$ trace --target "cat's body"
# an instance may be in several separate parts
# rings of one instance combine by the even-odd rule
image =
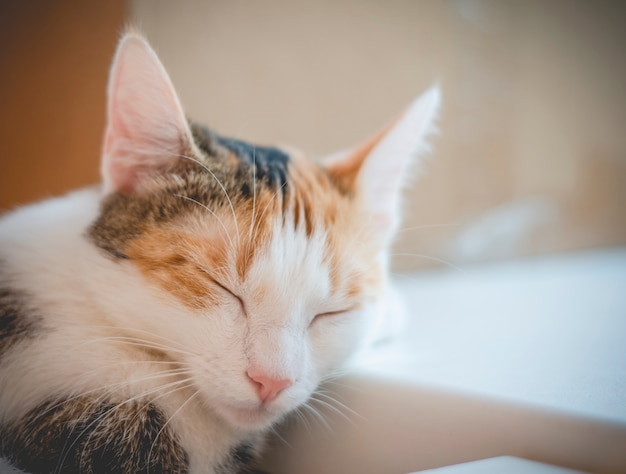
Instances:
[[[437,104],[436,91],[419,101],[387,134],[322,166],[298,154],[222,138],[200,127],[188,125],[162,66],[144,41],[130,34],[122,41],[113,66],[109,96],[109,120],[103,155],[103,185],[20,209],[0,219],[0,456],[27,472],[232,473],[244,469],[262,448],[265,433],[287,414],[305,403],[322,380],[334,373],[358,345],[369,317],[379,310],[386,286],[386,251],[396,223],[398,187],[411,155],[428,129]],[[407,127],[414,127],[415,139],[406,139]],[[385,163],[379,155],[401,154]]]

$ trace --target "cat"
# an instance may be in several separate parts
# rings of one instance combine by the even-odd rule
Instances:
[[[111,69],[108,89],[107,120],[101,163],[102,184],[11,211],[0,219],[0,459],[27,473],[237,473],[251,469],[263,448],[265,438],[280,421],[307,402],[321,382],[334,374],[359,345],[369,322],[384,306],[388,277],[388,250],[398,223],[400,190],[412,158],[422,147],[438,110],[439,92],[436,86],[424,94],[397,120],[365,144],[317,163],[295,150],[254,145],[222,136],[187,119],[166,71],[145,38],[129,32],[120,40]]]

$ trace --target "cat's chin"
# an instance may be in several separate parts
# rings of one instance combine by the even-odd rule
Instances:
[[[251,430],[261,430],[267,428],[277,422],[284,417],[285,412],[272,406],[261,405],[253,407],[247,407],[228,404],[222,407],[220,414],[225,420],[234,426],[239,428],[243,428]]]

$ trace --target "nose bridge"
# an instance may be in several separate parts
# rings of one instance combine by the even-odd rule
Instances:
[[[294,380],[301,361],[301,351],[298,347],[298,338],[295,330],[288,326],[263,326],[257,328],[253,328],[249,333],[247,344],[247,355],[249,368],[277,380],[286,379]]]

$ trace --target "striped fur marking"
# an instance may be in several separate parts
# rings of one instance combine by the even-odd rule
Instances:
[[[259,447],[259,443],[251,442],[245,442],[233,448],[225,462],[221,463],[218,469],[219,474],[264,474],[254,468],[254,464],[258,456]]]
[[[21,291],[13,289],[8,285],[0,283],[0,358],[14,346],[24,340],[32,338],[36,336],[38,332],[38,327],[37,323],[39,319],[27,305],[28,295]]]
[[[17,467],[33,474],[79,474],[97,474],[114,473],[153,474],[162,473],[181,474],[189,472],[187,456],[173,433],[167,425],[165,416],[152,404],[137,402],[116,405],[109,403],[95,402],[85,397],[45,403],[28,413],[24,418],[0,429],[0,455]]]

